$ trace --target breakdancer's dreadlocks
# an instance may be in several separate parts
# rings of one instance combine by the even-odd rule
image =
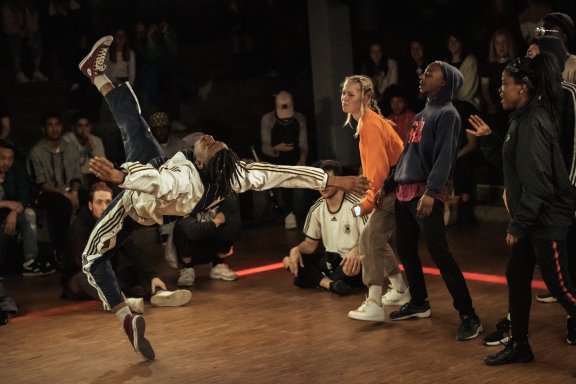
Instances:
[[[227,197],[234,194],[233,186],[235,182],[239,185],[241,176],[240,168],[247,172],[247,170],[244,163],[240,161],[235,152],[227,148],[221,150],[210,160],[207,171],[209,179],[218,185],[221,197]]]

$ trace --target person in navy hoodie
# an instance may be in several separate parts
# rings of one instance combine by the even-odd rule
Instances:
[[[447,243],[443,216],[449,180],[455,160],[461,127],[461,121],[457,111],[452,103],[453,98],[463,83],[463,78],[459,70],[445,62],[435,61],[429,65],[421,76],[419,90],[428,99],[425,108],[414,117],[405,146],[394,172],[393,180],[390,176],[384,183],[383,192],[392,191],[397,184],[397,195],[395,209],[396,230],[398,254],[404,266],[412,297],[410,302],[390,314],[390,320],[399,320],[430,317],[431,313],[421,262],[418,252],[418,238],[422,232],[429,252],[440,272],[453,299],[454,306],[460,315],[461,323],[457,333],[457,340],[467,340],[477,337],[482,330],[481,322],[473,307],[471,298],[461,270],[451,254]]]

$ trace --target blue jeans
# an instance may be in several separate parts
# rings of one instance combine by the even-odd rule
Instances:
[[[127,216],[121,202],[124,190],[115,197],[115,198],[103,214],[91,235],[83,256],[83,269],[87,276],[88,280],[98,291],[99,296],[109,310],[125,300],[120,289],[110,261],[115,249],[128,239],[132,232],[142,226]],[[161,148],[152,134],[148,125],[140,114],[140,108],[137,99],[128,83],[111,90],[105,97],[107,103],[120,131],[126,155],[126,161],[146,163],[161,156]],[[107,235],[114,225],[119,225],[120,230],[113,238],[113,247],[105,247],[106,251],[101,255],[94,251],[100,249],[98,243],[103,235]]]
[[[34,260],[37,256],[38,252],[38,243],[37,236],[36,215],[34,210],[30,208],[26,208],[23,212],[17,215],[16,223],[16,227],[22,238],[22,246],[24,257],[24,261]]]

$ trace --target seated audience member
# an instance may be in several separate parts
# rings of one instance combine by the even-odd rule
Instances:
[[[36,197],[37,205],[40,209],[45,210],[49,235],[58,262],[64,251],[66,236],[73,213],[77,210],[80,204],[79,199],[82,195],[82,174],[80,166],[80,154],[74,145],[62,139],[62,122],[59,114],[55,112],[48,112],[42,120],[42,129],[44,136],[30,151],[28,159],[29,173],[39,192]]]
[[[92,134],[91,132],[92,126],[90,119],[85,112],[78,112],[73,119],[73,131],[63,135],[64,140],[73,144],[77,149],[80,155],[80,161],[81,171],[84,177],[82,181],[84,185],[88,186],[98,181],[89,171],[89,160],[95,156],[106,157],[104,146],[101,138]]]
[[[294,276],[294,285],[303,288],[310,288],[321,287],[342,296],[350,294],[352,287],[362,287],[361,268],[359,249],[359,243],[360,235],[368,219],[367,216],[354,216],[352,208],[361,201],[357,197],[341,191],[334,187],[328,187],[320,191],[321,197],[313,205],[309,211],[304,228],[305,239],[298,245],[290,250],[290,255],[283,258],[283,264]],[[314,165],[335,176],[341,175],[341,167],[338,162],[331,160],[324,160]],[[318,246],[321,240],[326,250],[322,253],[317,253]]]
[[[170,134],[171,126],[170,121],[167,114],[163,112],[156,112],[149,117],[149,125],[152,133],[160,145],[164,157],[171,157],[181,150],[189,148],[188,144],[178,137]]]
[[[194,266],[204,264],[211,263],[210,278],[218,280],[232,281],[238,278],[235,272],[223,261],[233,254],[233,244],[237,239],[242,227],[238,197],[234,196],[225,199],[216,208],[182,218],[175,223],[173,233],[173,242],[179,262],[182,266],[177,283],[178,286],[193,286],[195,281],[195,273]]]
[[[68,236],[68,246],[65,258],[65,263],[61,281],[63,287],[62,298],[75,300],[82,299],[99,299],[97,291],[88,281],[86,276],[82,271],[82,252],[96,223],[112,200],[112,190],[104,183],[100,182],[93,185],[89,194],[88,206],[81,208],[70,228]],[[178,306],[186,304],[191,299],[191,293],[185,290],[169,291],[152,266],[144,250],[140,248],[136,242],[128,240],[119,250],[130,261],[130,265],[122,269],[118,268],[117,254],[114,261],[115,269],[122,291],[149,298],[152,304],[158,306]],[[143,313],[144,309],[143,297],[128,298],[127,302],[133,311]]]
[[[14,237],[20,233],[24,257],[23,267],[25,276],[35,276],[51,274],[55,272],[54,268],[49,263],[38,258],[38,247],[36,221],[36,214],[30,206],[31,200],[31,192],[25,168],[21,163],[15,161],[16,148],[13,144],[0,138],[0,236]],[[9,254],[6,250],[2,250],[1,255]]]
[[[414,112],[410,110],[408,104],[406,96],[398,86],[394,85],[389,88],[390,108],[392,112],[387,118],[393,122],[394,122],[393,128],[402,140],[404,143],[406,140],[410,129],[410,125],[415,114]]]

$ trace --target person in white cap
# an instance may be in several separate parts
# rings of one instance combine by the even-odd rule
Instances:
[[[263,115],[261,121],[261,133],[262,151],[273,163],[283,165],[306,165],[308,150],[307,129],[305,116],[294,110],[294,103],[292,95],[284,90],[275,95],[275,110]],[[275,191],[284,215],[285,229],[294,229],[303,224],[307,208],[302,206],[302,201],[306,200],[305,196],[296,190],[283,189]]]

